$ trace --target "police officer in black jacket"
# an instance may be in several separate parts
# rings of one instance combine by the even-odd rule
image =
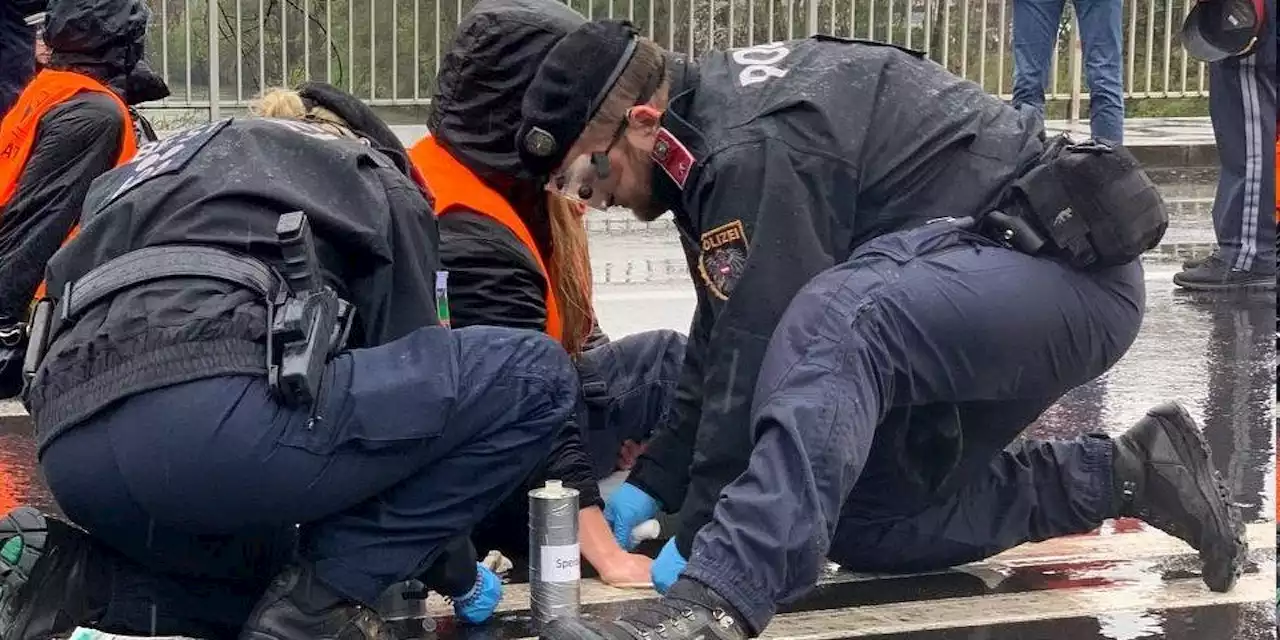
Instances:
[[[824,556],[852,569],[893,571],[935,569],[981,559],[1022,543],[1092,530],[1108,517],[1138,516],[1199,548],[1210,588],[1230,588],[1244,560],[1243,526],[1236,510],[1227,504],[1197,426],[1177,404],[1161,405],[1122,436],[1090,435],[1071,441],[1012,441],[1067,390],[1102,374],[1123,355],[1137,334],[1145,303],[1140,254],[1158,243],[1168,223],[1161,199],[1127,150],[1045,137],[1039,116],[1012,108],[913,52],[882,44],[817,37],[710,54],[695,66],[664,52],[625,23],[600,20],[568,36],[551,52],[526,96],[520,145],[530,166],[559,170],[558,187],[593,204],[628,206],[643,220],[673,210],[699,295],[672,429],[658,434],[625,487],[609,498],[605,517],[624,531],[661,509],[680,512],[681,528],[654,563],[653,577],[665,600],[612,624],[555,623],[542,634],[552,638],[734,638],[762,633],[778,604],[813,587]]]
[[[136,160],[101,177],[87,197],[80,233],[48,265],[49,289],[58,299],[40,304],[32,324],[33,359],[40,359],[26,399],[36,426],[41,469],[65,514],[115,551],[157,572],[200,577],[217,585],[254,583],[274,566],[265,554],[301,524],[298,558],[281,569],[254,609],[239,610],[240,637],[251,639],[389,638],[371,606],[390,585],[423,574],[450,540],[463,536],[546,457],[552,436],[574,411],[578,382],[568,358],[554,342],[538,332],[487,327],[452,330],[438,326],[435,288],[439,242],[433,210],[396,137],[356,100],[325,85],[311,85],[300,92],[310,108],[308,120],[236,119],[191,129],[144,149]],[[90,562],[71,553],[51,554],[25,531],[20,567],[36,565],[29,589],[69,579]],[[18,594],[10,606],[42,600]]]

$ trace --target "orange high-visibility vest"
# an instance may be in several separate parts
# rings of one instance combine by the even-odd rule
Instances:
[[[82,92],[96,92],[109,96],[119,109],[123,120],[122,145],[115,167],[130,161],[138,150],[131,119],[126,105],[111,89],[91,77],[77,73],[47,69],[40,72],[24,90],[17,101],[0,123],[0,216],[13,197],[19,181],[36,143],[38,125],[42,117],[55,107]],[[76,223],[63,241],[63,245],[77,234],[79,227]],[[46,286],[42,280],[35,296],[36,301],[44,296]]]
[[[506,199],[487,185],[439,144],[433,136],[428,135],[408,151],[412,162],[425,178],[434,197],[437,216],[443,216],[456,211],[471,211],[489,217],[506,227],[531,251],[546,282],[546,303],[547,315],[545,332],[560,343],[563,339],[563,326],[558,300],[543,258],[527,226]]]

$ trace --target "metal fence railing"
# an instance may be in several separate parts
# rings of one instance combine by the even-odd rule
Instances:
[[[262,88],[314,79],[335,83],[380,106],[411,106],[428,104],[438,64],[459,19],[478,0],[151,0],[154,16],[147,57],[163,73],[174,93],[161,107],[204,111],[215,117],[220,109],[245,107]],[[1007,98],[1012,84],[1011,16],[1013,0],[564,0],[586,16],[627,18],[668,49],[693,54],[802,36],[813,32],[886,40],[927,51],[933,60]],[[1127,97],[1156,99],[1207,95],[1205,65],[1188,58],[1177,43],[1177,30],[1194,0],[1125,0],[1124,78]],[[1054,55],[1048,99],[1069,101],[1071,118],[1079,118],[1081,98],[1088,98],[1082,77],[1078,34],[1069,2]]]

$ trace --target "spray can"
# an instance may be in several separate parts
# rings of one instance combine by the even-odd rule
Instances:
[[[530,595],[532,615],[536,624],[543,624],[558,617],[578,617],[580,609],[580,549],[578,535],[579,491],[567,488],[558,480],[548,480],[543,487],[529,491],[530,551]]]

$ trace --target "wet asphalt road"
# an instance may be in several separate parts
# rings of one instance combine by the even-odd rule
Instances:
[[[1126,428],[1150,406],[1171,399],[1182,401],[1202,423],[1217,465],[1249,522],[1275,521],[1275,300],[1272,294],[1247,296],[1191,295],[1176,290],[1169,280],[1179,266],[1171,260],[1153,259],[1147,262],[1148,308],[1141,334],[1126,356],[1106,375],[1071,392],[1030,428],[1027,435],[1069,437],[1095,429],[1117,434]],[[656,328],[687,329],[694,302],[683,257],[668,223],[640,224],[612,211],[591,221],[597,307],[603,329],[615,336]],[[1046,640],[1088,638],[1135,640],[1144,638],[1250,640],[1274,637],[1275,612],[1271,604],[1252,602],[1142,611],[1124,614],[1094,615],[1085,610],[1075,617],[864,637],[886,640],[911,637],[929,640],[1042,638]],[[15,502],[53,507],[33,468],[34,451],[24,419],[5,418],[0,410],[0,512]],[[825,594],[824,608],[951,597],[992,590],[958,584],[953,575],[920,577],[889,590],[886,583],[872,589],[847,588]],[[1213,188],[1201,182],[1178,182],[1163,185],[1173,216],[1165,242],[1208,244],[1213,239],[1207,211]],[[479,634],[489,639],[528,635],[522,623],[505,623]],[[1042,589],[1034,580],[1005,588],[1018,592]],[[1166,566],[1145,569],[1158,577],[1167,574]],[[1254,559],[1271,565],[1273,550]]]

